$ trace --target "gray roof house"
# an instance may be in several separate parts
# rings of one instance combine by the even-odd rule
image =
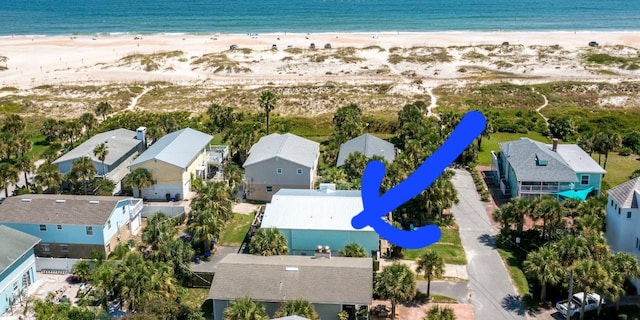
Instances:
[[[312,303],[322,319],[337,319],[337,313],[346,309],[354,310],[361,306],[370,306],[372,299],[372,260],[368,258],[360,258],[297,256],[261,256],[241,254],[229,254],[219,262],[210,290],[208,298],[213,300],[213,320],[223,319],[224,310],[232,300],[246,296],[264,304],[268,315],[272,317],[281,304],[289,300],[304,299]]]
[[[22,294],[27,294],[29,288],[36,280],[36,273],[34,247],[40,242],[39,238],[14,229],[4,225],[0,225],[0,234],[2,234],[2,241],[0,241],[0,315],[4,314],[12,305],[18,302]]]
[[[340,147],[337,159],[337,167],[344,165],[345,161],[351,153],[357,152],[361,153],[370,159],[374,156],[379,156],[389,163],[393,161],[396,155],[395,146],[389,142],[388,142],[368,133],[367,133],[343,143]]]
[[[273,194],[282,188],[297,189],[313,189],[317,172],[319,153],[319,143],[289,133],[283,134],[276,133],[263,137],[251,147],[248,158],[244,163],[246,188],[245,189],[247,199],[266,201],[270,201]]]
[[[58,166],[60,173],[65,174],[70,170],[74,161],[84,157],[89,157],[94,162],[98,176],[106,175],[106,177],[118,184],[128,172],[127,166],[132,162],[135,155],[143,150],[144,133],[147,128],[141,127],[137,131],[133,131],[126,129],[117,129],[97,134],[70,151],[58,158],[52,163]],[[103,171],[102,162],[95,156],[93,151],[96,146],[103,143],[107,146],[108,153],[104,161],[104,173]]]
[[[514,197],[534,198],[543,195],[550,195],[565,198],[574,198],[584,200],[589,193],[599,193],[602,179],[605,172],[588,154],[575,144],[559,144],[556,138],[551,145],[525,138],[519,140],[500,143],[500,152],[492,152],[494,174],[503,194],[509,194]]]
[[[142,168],[150,172],[154,181],[153,185],[142,190],[142,195],[135,195],[146,199],[163,200],[168,200],[172,198],[179,200],[190,192],[192,179],[197,177],[206,178],[207,174],[207,152],[212,136],[190,128],[186,128],[166,135],[159,139],[129,165],[131,171]]]

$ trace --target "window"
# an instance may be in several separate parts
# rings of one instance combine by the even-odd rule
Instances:
[[[303,169],[299,168],[297,170],[297,174],[303,174]]]
[[[281,168],[277,168],[276,171],[277,174],[282,174],[283,173],[283,169]]]
[[[611,206],[613,206],[613,200],[611,200]]]
[[[46,225],[43,224],[39,225],[40,232],[41,231],[46,231],[47,229]]]
[[[271,191],[272,193],[272,186],[266,186],[266,192],[270,193]]]
[[[110,247],[110,243],[108,243],[105,248],[106,248],[106,251],[109,252],[111,251]]]
[[[57,225],[57,230],[62,230],[62,225]]]
[[[589,176],[587,175],[582,175],[581,178],[581,185],[588,185],[589,183]]]
[[[18,291],[19,287],[18,282],[17,280],[15,283],[14,281],[13,287],[14,291]]]
[[[621,212],[621,208],[618,208],[618,214],[622,213]]]
[[[93,230],[92,226],[87,226],[86,229],[86,235],[88,235],[92,236],[93,234]]]
[[[107,228],[110,229],[111,227],[111,223],[110,218],[107,223]]]
[[[628,219],[632,217],[631,216],[632,212],[630,211],[627,212],[627,217]]]
[[[50,252],[50,248],[49,244],[41,244],[42,251],[45,252]]]
[[[63,252],[69,252],[69,246],[66,244],[61,244],[60,247],[60,251]]]

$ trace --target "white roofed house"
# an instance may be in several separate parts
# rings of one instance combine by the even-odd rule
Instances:
[[[276,133],[263,137],[251,147],[248,158],[244,163],[246,188],[245,189],[246,197],[251,200],[270,201],[272,196],[282,188],[295,189],[313,189],[317,173],[319,153],[319,143],[289,133],[283,134]]]
[[[172,199],[179,200],[190,192],[193,179],[199,177],[203,179],[207,178],[207,149],[213,136],[201,132],[190,128],[187,128],[164,135],[129,165],[130,172],[142,167],[152,175],[153,185],[142,189],[142,195],[135,196],[153,200],[168,200]],[[139,192],[134,187],[134,193]]]
[[[354,242],[360,245],[368,256],[376,256],[376,252],[379,251],[379,236],[370,226],[360,229],[355,229],[351,224],[351,219],[363,210],[361,194],[360,190],[335,190],[335,184],[321,184],[320,190],[306,190],[282,189],[275,194],[271,202],[266,205],[260,228],[275,228],[282,232],[286,238],[290,255],[313,255],[318,246],[328,246],[332,252],[336,252],[342,249],[348,244]]]
[[[628,252],[640,259],[640,176],[614,187],[608,190],[608,201],[606,207],[606,226],[605,235],[608,244],[614,252]],[[636,279],[631,282],[636,286],[638,293],[640,293],[640,281]]]
[[[376,156],[382,157],[387,163],[391,163],[395,159],[396,153],[396,149],[393,144],[368,133],[366,133],[340,145],[339,153],[337,159],[337,167],[342,166],[351,153],[358,152],[370,159]]]
[[[133,160],[138,153],[143,151],[145,140],[145,136],[146,128],[140,127],[135,131],[124,129],[117,129],[97,134],[55,160],[53,164],[57,165],[61,174],[65,174],[71,170],[74,161],[84,157],[89,157],[95,165],[97,176],[107,178],[116,183],[116,188],[113,192],[119,192],[119,184],[128,172],[128,166]],[[94,153],[95,147],[101,144],[105,144],[108,152],[104,160],[104,168],[102,162]]]

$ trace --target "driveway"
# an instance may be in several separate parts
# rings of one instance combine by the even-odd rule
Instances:
[[[430,294],[436,294],[441,295],[456,299],[460,304],[466,304],[470,303],[469,300],[470,293],[469,292],[469,283],[466,281],[431,281]],[[427,281],[417,281],[417,286],[420,291],[424,293],[428,292],[427,291]]]
[[[215,272],[216,267],[219,262],[227,255],[231,253],[237,253],[240,247],[228,247],[222,246],[217,248],[215,253],[209,261],[203,261],[195,262],[191,264],[191,271],[196,272]]]
[[[469,278],[470,292],[470,301],[474,308],[475,319],[481,320],[508,319],[526,319],[523,305],[511,282],[508,272],[496,250],[492,236],[497,232],[492,227],[483,205],[476,191],[474,183],[469,172],[462,170],[456,170],[452,181],[458,193],[459,203],[452,208],[452,212],[459,227],[462,244],[466,252],[468,263],[467,269]]]

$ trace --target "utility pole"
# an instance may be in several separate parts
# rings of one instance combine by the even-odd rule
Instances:
[[[573,271],[571,268],[570,273],[569,288],[569,292],[567,306],[567,314],[566,319],[569,320],[570,320],[571,303],[572,299],[573,289]]]

